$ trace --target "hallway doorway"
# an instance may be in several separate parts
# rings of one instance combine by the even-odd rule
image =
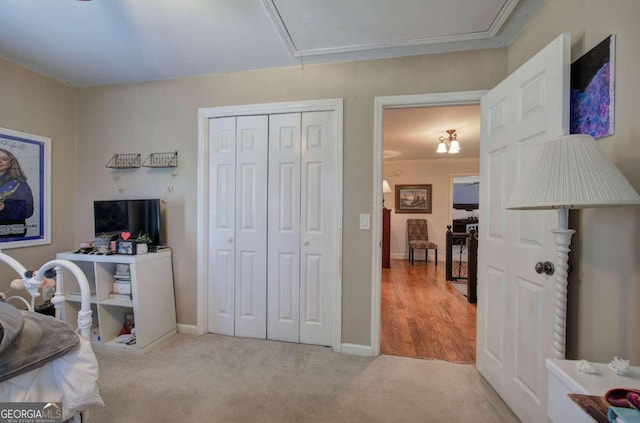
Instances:
[[[474,171],[472,169],[448,168],[444,163],[457,157],[420,158],[413,160],[409,158],[405,166],[388,166],[390,156],[397,154],[396,144],[389,145],[385,137],[385,111],[390,110],[398,113],[405,109],[427,108],[435,110],[452,109],[456,106],[477,105],[484,92],[466,92],[426,95],[376,98],[376,134],[374,150],[374,180],[387,180],[392,188],[397,184],[434,184],[434,208],[432,213],[425,216],[404,215],[391,210],[392,223],[390,268],[381,269],[380,249],[375,248],[373,282],[374,305],[381,305],[379,310],[374,309],[372,327],[373,348],[378,353],[430,359],[438,359],[459,363],[475,363],[476,304],[469,304],[463,293],[446,280],[445,266],[446,248],[446,226],[452,222],[452,177],[454,173]],[[439,244],[441,265],[436,267],[431,254],[427,262],[418,254],[412,266],[406,258],[406,218],[425,218],[429,219],[429,239]],[[438,137],[425,136],[423,148],[436,151]],[[374,213],[374,236],[379,237],[382,229],[377,223],[382,221],[382,212]],[[431,168],[437,176],[424,177],[414,170],[419,166]],[[386,192],[385,207],[393,209],[396,201],[395,194]],[[380,193],[374,193],[374,201],[382,203],[382,189]],[[477,160],[478,154],[474,157],[465,156],[463,160]],[[414,163],[420,160],[427,160],[427,166]]]

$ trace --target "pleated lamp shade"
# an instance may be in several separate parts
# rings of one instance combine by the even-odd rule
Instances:
[[[507,209],[549,209],[562,208],[566,209],[634,205],[640,204],[640,196],[590,135],[578,134],[564,136],[538,145],[528,165],[521,175],[507,204]]]
[[[383,193],[391,193],[392,191],[389,184],[387,180],[383,180]]]

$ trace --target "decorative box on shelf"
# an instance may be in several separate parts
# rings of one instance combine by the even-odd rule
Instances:
[[[145,254],[151,251],[156,251],[151,249],[153,248],[148,243],[140,242],[133,240],[118,240],[116,244],[116,253],[124,255],[138,255]]]
[[[117,254],[131,255],[135,255],[137,251],[136,241],[132,240],[118,240],[117,243],[116,250]]]

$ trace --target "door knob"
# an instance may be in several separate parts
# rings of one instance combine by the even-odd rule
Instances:
[[[304,244],[306,246],[310,245],[309,244],[309,241],[305,241]]]
[[[548,261],[543,262],[537,262],[535,266],[535,271],[539,274],[553,275],[555,270],[553,263]]]
[[[229,243],[233,242],[233,237],[229,237],[231,238],[228,238],[227,242]]]

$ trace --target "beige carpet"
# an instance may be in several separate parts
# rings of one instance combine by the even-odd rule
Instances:
[[[518,422],[516,417],[478,373],[473,365],[454,364],[442,361],[414,359],[394,356],[364,357],[337,353],[328,348],[271,341],[245,339],[214,335],[195,337],[177,335],[156,349],[143,356],[96,350],[100,366],[100,385],[106,408],[91,409],[90,416],[93,423],[146,422],[258,422],[262,423],[311,422]]]

